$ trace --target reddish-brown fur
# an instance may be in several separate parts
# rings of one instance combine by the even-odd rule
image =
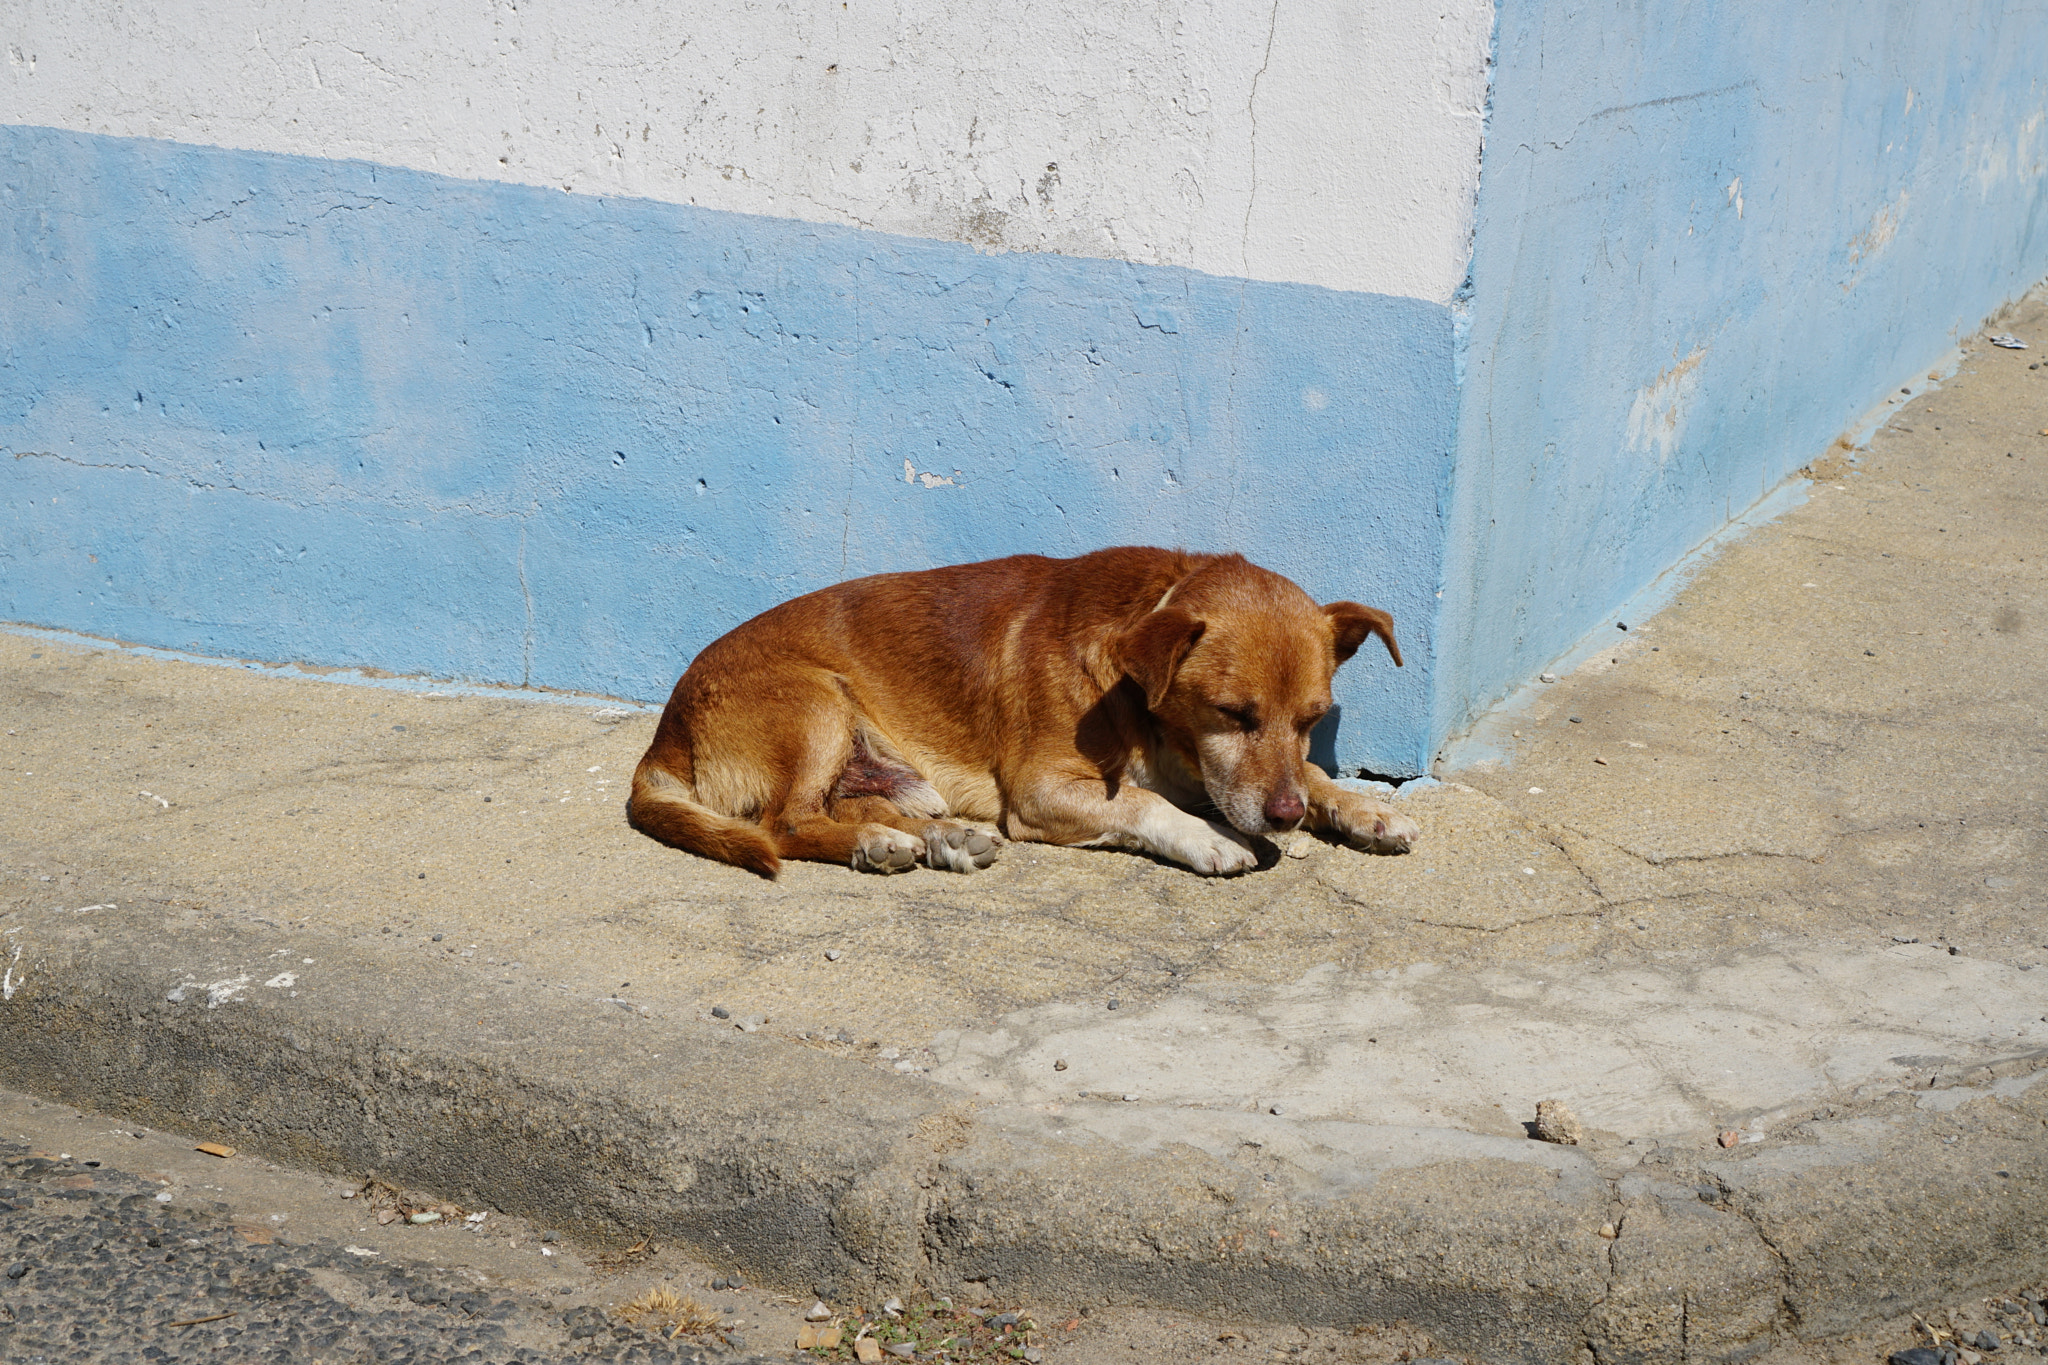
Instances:
[[[1250,837],[1301,827],[1380,851],[1403,851],[1419,832],[1412,822],[1367,797],[1341,789],[1306,760],[1309,727],[1328,709],[1330,674],[1374,633],[1401,662],[1387,615],[1351,602],[1318,607],[1291,582],[1238,557],[1121,547],[1063,561],[1031,556],[855,580],[792,600],[763,613],[706,647],[679,681],[635,775],[629,815],[640,830],[675,846],[772,877],[785,857],[897,872],[916,862],[970,872],[995,856],[991,839],[961,821],[993,824],[1012,839],[1138,847],[1209,873],[1242,871],[1256,861]]]

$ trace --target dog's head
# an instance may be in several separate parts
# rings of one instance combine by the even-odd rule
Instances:
[[[1331,708],[1331,676],[1372,635],[1379,635],[1398,667],[1402,659],[1388,613],[1348,601],[1319,606],[1292,582],[1234,556],[1213,563],[1180,584],[1163,604],[1135,624],[1121,639],[1117,655],[1126,674],[1142,691],[1166,743],[1199,775],[1211,801],[1231,826],[1246,834],[1270,834],[1295,829],[1307,814],[1306,773],[1311,730]]]

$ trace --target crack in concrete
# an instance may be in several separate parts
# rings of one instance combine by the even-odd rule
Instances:
[[[1542,834],[1543,838],[1561,853],[1579,875],[1593,895],[1604,904],[1611,904],[1610,900],[1592,875],[1571,852],[1562,837],[1545,830]],[[1567,830],[1572,833],[1580,833],[1574,830]]]
[[[1779,1323],[1774,1324],[1774,1334],[1781,1329],[1787,1335],[1796,1333],[1801,1316],[1794,1297],[1794,1276],[1789,1257],[1768,1234],[1754,1212],[1744,1201],[1726,1197],[1729,1193],[1723,1185],[1723,1207],[1746,1223],[1777,1264],[1779,1287]]]

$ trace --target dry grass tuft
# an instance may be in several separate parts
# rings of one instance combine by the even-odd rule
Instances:
[[[665,1288],[656,1287],[647,1290],[634,1299],[618,1307],[616,1315],[630,1323],[649,1326],[671,1339],[679,1335],[707,1333],[717,1328],[721,1321],[719,1313],[692,1297],[680,1296]]]

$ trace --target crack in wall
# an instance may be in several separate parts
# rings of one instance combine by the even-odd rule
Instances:
[[[195,491],[233,493],[301,511],[314,507],[355,506],[405,514],[409,517],[445,515],[456,512],[493,520],[523,519],[525,514],[514,511],[495,511],[464,502],[432,504],[392,497],[382,497],[350,490],[347,504],[318,499],[302,499],[251,488],[232,482],[211,482],[188,473],[161,470],[142,464],[101,462],[45,451],[13,451],[14,459],[45,459],[83,470],[140,474],[150,478],[179,483]]]

